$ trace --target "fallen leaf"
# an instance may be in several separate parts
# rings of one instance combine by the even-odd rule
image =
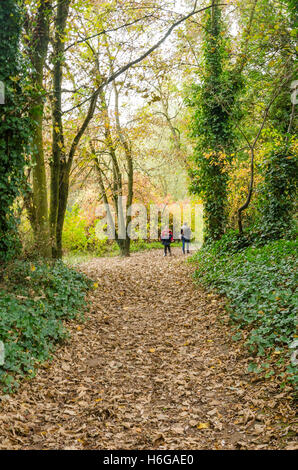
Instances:
[[[208,429],[210,427],[209,424],[210,423],[200,423],[197,425],[197,429],[201,430],[202,429]]]

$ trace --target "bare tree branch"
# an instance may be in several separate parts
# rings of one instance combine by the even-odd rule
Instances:
[[[213,4],[206,7],[202,8],[198,10],[193,10],[188,14],[175,22],[167,31],[159,41],[158,41],[150,48],[136,59],[131,61],[114,73],[101,84],[94,92],[90,97],[85,100],[80,104],[66,111],[65,113],[69,113],[74,109],[84,104],[91,99],[92,100],[94,96],[99,94],[101,90],[116,79],[120,75],[130,68],[142,61],[161,45],[171,34],[174,29],[189,18],[196,14],[207,10],[212,8]],[[218,6],[224,6],[227,4],[223,3]]]

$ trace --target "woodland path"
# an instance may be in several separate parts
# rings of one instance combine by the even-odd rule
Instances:
[[[294,448],[293,427],[294,414],[287,391],[281,392],[276,383],[258,381],[246,372],[248,358],[241,344],[230,341],[232,335],[223,299],[194,287],[191,277],[193,266],[183,262],[180,250],[175,248],[173,257],[164,258],[160,250],[135,254],[126,259],[114,258],[99,258],[82,265],[81,269],[98,283],[98,288],[90,294],[91,307],[85,324],[71,323],[71,340],[56,351],[54,361],[41,368],[34,379],[21,385],[20,392],[11,397],[3,397],[0,401],[0,449],[251,449]]]

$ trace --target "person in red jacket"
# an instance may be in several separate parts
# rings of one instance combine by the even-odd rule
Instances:
[[[171,230],[167,227],[166,227],[162,230],[160,240],[164,247],[164,256],[167,256],[167,252],[168,250],[170,257],[171,255],[171,243],[173,240],[173,234]]]

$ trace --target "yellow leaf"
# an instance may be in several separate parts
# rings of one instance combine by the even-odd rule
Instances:
[[[209,427],[209,423],[199,423],[197,426],[198,429],[208,429]]]

